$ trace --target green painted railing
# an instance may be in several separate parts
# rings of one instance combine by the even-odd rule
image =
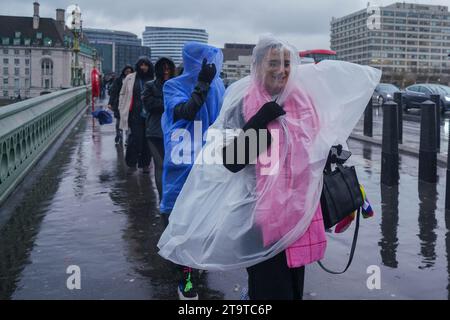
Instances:
[[[0,204],[4,202],[33,166],[62,132],[76,117],[81,111],[86,109],[87,86],[63,90],[17,103],[0,108]]]

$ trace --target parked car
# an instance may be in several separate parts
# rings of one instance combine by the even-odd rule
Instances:
[[[383,103],[388,101],[392,101],[394,97],[394,93],[397,92],[401,91],[399,88],[392,84],[385,83],[382,83],[378,84],[374,92],[372,97],[374,104],[383,105]]]
[[[440,95],[441,99],[441,114],[450,109],[450,93],[446,92],[445,86],[433,84],[416,84],[410,86],[405,89],[403,96],[403,102],[404,110],[407,111],[413,108],[420,108],[422,102],[430,99],[432,95]]]
[[[441,112],[444,113],[447,111],[450,111],[450,87],[448,86],[442,85],[438,85],[438,86],[443,92],[443,98],[441,95]]]

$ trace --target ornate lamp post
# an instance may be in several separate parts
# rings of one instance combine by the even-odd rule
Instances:
[[[81,68],[79,64],[80,40],[81,36],[81,11],[79,5],[72,5],[67,8],[67,13],[68,15],[66,21],[66,25],[72,32],[74,36],[73,45],[73,50],[75,57],[75,61],[72,65],[72,73],[71,71],[72,76],[71,80],[72,82],[72,86],[81,86],[81,76],[82,72]]]

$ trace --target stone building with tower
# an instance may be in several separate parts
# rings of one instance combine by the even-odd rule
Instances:
[[[55,19],[51,18],[40,17],[39,10],[39,3],[35,2],[33,6],[33,16],[8,16],[0,15],[0,98],[4,99],[19,98],[29,98],[67,88],[72,86],[71,71],[76,58],[73,50],[73,34],[65,25],[65,9],[56,9]],[[89,83],[90,73],[94,65],[94,50],[89,44],[86,38],[82,36],[80,42],[79,64],[83,71],[83,82]]]

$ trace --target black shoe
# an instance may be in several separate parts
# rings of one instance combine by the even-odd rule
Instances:
[[[116,145],[121,144],[122,144],[122,139],[124,139],[120,136],[116,136],[115,139],[115,143]]]
[[[196,290],[193,286],[192,281],[192,269],[186,266],[183,270],[183,277],[179,284],[177,289],[178,295],[180,300],[198,300],[199,298]]]

